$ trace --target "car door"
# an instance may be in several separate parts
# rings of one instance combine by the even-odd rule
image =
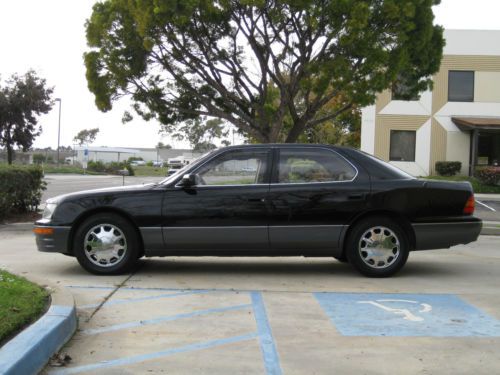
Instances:
[[[271,164],[271,149],[267,147],[232,149],[218,154],[192,171],[196,178],[196,185],[188,188],[177,186],[165,192],[162,211],[163,220],[163,236],[167,252],[222,255],[239,254],[246,250],[265,251],[269,247],[268,234],[268,210],[266,201],[269,191]]]
[[[309,147],[278,148],[269,196],[270,216],[269,235],[271,249],[279,253],[295,253],[315,255],[331,254],[333,250],[339,247],[339,240],[348,223],[356,213],[360,212],[365,208],[367,196],[370,190],[369,176],[359,173],[358,168],[343,156],[331,148]]]

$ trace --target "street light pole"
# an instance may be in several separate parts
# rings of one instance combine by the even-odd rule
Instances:
[[[60,150],[60,133],[61,115],[61,108],[62,102],[61,98],[56,98],[55,101],[58,102],[59,102],[59,114],[58,129],[58,133],[57,152],[57,166],[59,169],[60,163],[60,154],[59,156]]]

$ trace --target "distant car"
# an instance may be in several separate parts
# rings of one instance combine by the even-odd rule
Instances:
[[[153,168],[154,167],[163,167],[164,162],[162,161],[152,161]]]
[[[470,183],[463,183],[417,179],[384,162],[369,155],[352,149],[329,146],[280,144],[235,146],[217,150],[201,158],[159,183],[80,192],[48,199],[42,219],[35,223],[36,242],[40,251],[59,252],[76,257],[83,268],[95,274],[115,274],[130,271],[141,256],[295,256],[330,257],[349,262],[362,274],[374,277],[390,276],[400,270],[406,262],[410,251],[446,248],[475,241],[481,231],[482,221],[474,216],[474,196]],[[241,173],[241,164],[257,166],[253,174]]]

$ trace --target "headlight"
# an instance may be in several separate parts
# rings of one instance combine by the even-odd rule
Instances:
[[[51,219],[52,216],[57,206],[57,204],[55,203],[46,203],[46,204],[42,217],[44,219]]]

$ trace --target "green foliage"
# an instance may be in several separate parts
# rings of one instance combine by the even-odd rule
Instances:
[[[143,158],[141,157],[129,157],[127,161],[127,163],[130,163],[134,161],[143,161]]]
[[[215,149],[217,146],[213,143],[214,139],[227,137],[229,133],[229,130],[225,129],[224,124],[220,119],[212,119],[208,120],[204,117],[203,117],[187,121],[175,129],[175,133],[173,133],[172,138],[182,141],[183,140],[188,140],[193,150],[193,151],[203,153]]]
[[[498,186],[500,183],[500,167],[496,167],[490,166],[488,167],[481,167],[476,169],[475,174],[478,179],[483,183],[489,185]]]
[[[99,131],[99,128],[94,128],[90,129],[84,129],[78,132],[78,133],[74,138],[73,140],[79,144],[81,146],[84,144],[90,144],[94,142],[96,138]]]
[[[500,194],[500,186],[494,186],[486,184],[482,182],[476,177],[462,176],[429,176],[423,178],[428,179],[438,180],[455,181],[466,181],[470,182],[472,186],[475,193],[482,194]]]
[[[7,158],[8,164],[12,164],[14,150],[14,146],[20,147],[23,151],[27,151],[32,145],[34,140],[41,132],[41,126],[38,126],[38,116],[48,113],[51,109],[53,105],[51,98],[53,88],[46,88],[46,81],[38,77],[34,71],[30,70],[23,76],[13,75],[8,79],[4,85],[0,84],[0,146],[4,146],[7,151]]]
[[[0,168],[0,219],[3,219],[12,213],[24,213],[36,210],[41,201],[42,192],[46,189],[46,184],[43,180],[43,173],[41,168],[37,166],[23,167],[2,165]]]
[[[48,300],[49,295],[47,291],[23,278],[13,275],[0,269],[0,347],[3,341],[7,339],[23,327],[34,321],[43,313]]]
[[[46,162],[46,158],[45,155],[41,154],[33,154],[33,163],[36,164],[41,164]]]
[[[405,94],[410,96],[431,87],[433,74],[439,69],[444,44],[442,27],[433,25],[432,7],[440,0],[344,0],[340,1],[254,0],[239,1],[227,0],[174,0],[166,2],[155,0],[128,1],[122,0],[108,0],[94,4],[92,15],[86,24],[86,36],[90,49],[84,56],[88,86],[100,111],[111,110],[114,100],[124,95],[131,95],[135,112],[147,120],[157,119],[169,133],[174,133],[181,123],[196,128],[196,121],[206,116],[223,120],[234,125],[246,136],[260,142],[297,141],[302,134],[328,121],[334,121],[344,112],[374,103],[377,93],[389,88],[397,81],[405,87]],[[131,121],[131,113],[126,113],[123,120]]]
[[[462,165],[461,162],[457,161],[439,161],[435,163],[435,168],[437,173],[442,176],[453,176],[459,173],[461,169]]]
[[[130,176],[135,176],[134,170],[131,165],[127,162],[118,162],[104,163],[100,161],[89,161],[87,165],[87,170],[94,172],[110,174],[116,175],[120,175],[120,171],[126,169]]]

